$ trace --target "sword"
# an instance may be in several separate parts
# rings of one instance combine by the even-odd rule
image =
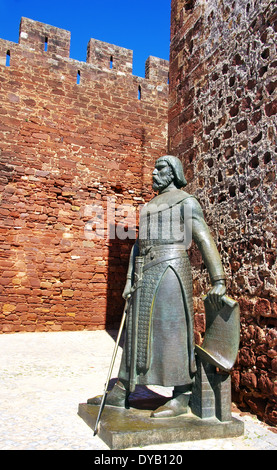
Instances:
[[[98,427],[100,420],[105,404],[106,397],[108,392],[107,393],[109,383],[111,376],[114,364],[118,349],[119,344],[123,329],[127,314],[129,302],[131,295],[129,295],[126,300],[120,325],[116,341],[114,348],[112,357],[107,377],[104,389],[104,392],[101,401],[98,414],[95,425],[94,432],[94,436],[96,435],[98,431]]]

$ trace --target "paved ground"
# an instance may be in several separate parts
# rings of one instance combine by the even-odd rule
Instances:
[[[77,414],[78,404],[86,402],[88,397],[101,393],[105,382],[114,343],[112,336],[107,331],[81,332],[24,333],[0,335],[1,360],[0,365],[0,450],[104,450],[108,449],[98,436],[93,437],[93,432]],[[277,434],[273,432],[264,424],[251,415],[241,415],[237,412],[233,415],[245,421],[245,436],[229,439],[211,439],[202,441],[150,446],[142,448],[150,450],[277,450]],[[118,369],[120,357],[120,351],[112,374],[115,378]]]

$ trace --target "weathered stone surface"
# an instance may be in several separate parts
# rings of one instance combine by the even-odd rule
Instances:
[[[19,44],[0,39],[0,76],[1,88],[0,111],[0,216],[1,220],[0,239],[0,298],[1,332],[38,331],[92,328],[105,328],[106,324],[115,325],[120,321],[123,305],[122,294],[130,249],[133,240],[119,240],[115,229],[128,221],[116,209],[123,204],[138,215],[138,206],[151,196],[151,167],[158,156],[167,151],[168,62],[153,57],[147,64],[148,78],[132,76],[132,51],[93,39],[89,41],[87,63],[69,59],[70,32],[23,17],[21,22]],[[103,214],[103,237],[94,237],[90,222],[94,218],[93,206],[99,206]],[[113,200],[115,239],[109,241],[106,210],[109,198]],[[6,54],[10,56],[10,65],[6,66]],[[136,232],[136,218],[131,227]],[[77,74],[81,81],[77,85]],[[138,87],[141,93],[138,100]]]
[[[273,410],[277,408],[277,399],[272,388],[276,381],[275,359],[277,354],[275,341],[274,352],[269,344],[276,335],[276,298],[277,292],[276,247],[276,92],[276,2],[269,0],[241,2],[209,0],[205,2],[197,1],[172,0],[169,117],[169,151],[182,159],[189,184],[188,191],[195,193],[204,209],[206,219],[215,236],[228,278],[228,294],[239,300],[241,311],[241,349],[233,376],[237,401],[243,405],[248,404],[259,416],[273,424],[277,423]],[[208,282],[203,262],[194,255],[192,248],[192,260],[194,267],[194,295],[200,297],[208,288]],[[198,332],[196,340],[201,341]]]

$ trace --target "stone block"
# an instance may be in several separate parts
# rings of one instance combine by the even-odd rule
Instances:
[[[232,417],[228,422],[221,422],[215,418],[202,419],[190,413],[185,415],[169,419],[160,419],[150,418],[150,410],[133,408],[125,409],[107,406],[102,413],[102,418],[99,424],[98,436],[113,450],[151,445],[191,441],[214,438],[223,438],[234,437],[242,435],[244,431],[244,423]],[[98,406],[84,404],[80,404],[78,410],[78,415],[94,430],[99,408]]]

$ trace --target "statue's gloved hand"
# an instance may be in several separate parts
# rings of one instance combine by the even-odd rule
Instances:
[[[122,296],[125,300],[131,295],[132,284],[130,279],[127,279],[126,283]]]
[[[226,292],[226,288],[225,283],[223,280],[218,280],[220,281],[215,281],[214,285],[208,293],[207,296],[209,300],[212,305],[216,310],[220,310],[222,308],[223,304],[221,299],[222,297]]]

